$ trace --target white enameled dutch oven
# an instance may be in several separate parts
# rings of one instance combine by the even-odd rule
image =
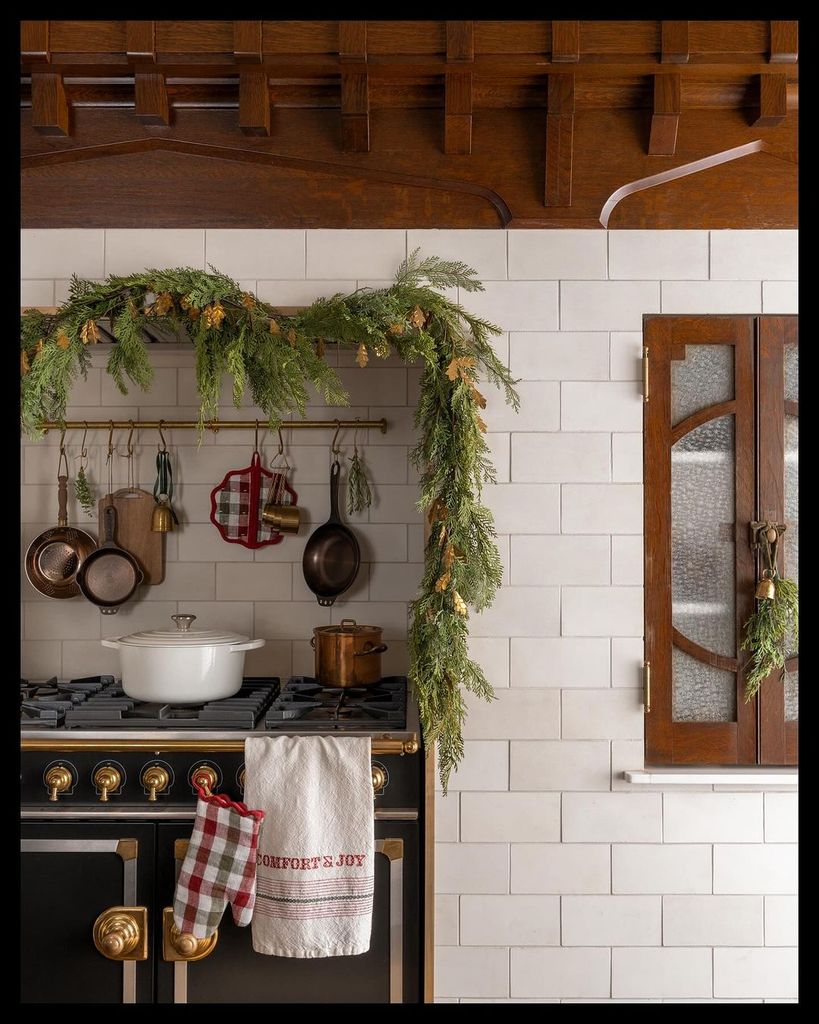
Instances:
[[[196,615],[172,615],[176,630],[155,630],[139,632],[118,638],[102,639],[102,646],[119,651],[122,687],[125,693],[136,700],[178,704],[197,704],[232,696],[241,688],[243,675],[245,652],[265,646],[265,639],[252,640],[240,634],[215,630],[196,630],[190,628]]]

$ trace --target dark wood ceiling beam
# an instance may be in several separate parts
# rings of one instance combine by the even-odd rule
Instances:
[[[342,63],[341,86],[342,149],[347,152],[370,152],[370,111],[369,78],[366,70],[367,56],[367,21],[344,21],[339,23],[339,58]]]
[[[653,110],[648,151],[650,155],[674,155],[681,111],[681,76],[679,72],[658,74],[654,76]]]
[[[233,52],[237,63],[261,63],[263,58],[262,39],[263,26],[260,20],[253,21],[233,21]]]
[[[549,76],[548,85],[546,129],[545,202],[546,207],[568,207],[572,205],[572,184],[573,138],[575,103],[575,77],[573,73],[556,73]]]
[[[159,72],[145,72],[137,71],[135,75],[135,116],[142,124],[156,126],[166,126],[170,124],[170,110],[165,75]]]
[[[798,61],[798,21],[770,21],[770,43],[769,60],[773,63],[794,63]]]
[[[551,26],[552,52],[552,61],[558,63],[566,63],[577,62],[580,57],[580,21],[552,21]]]
[[[126,55],[130,63],[156,63],[156,21],[126,21]]]
[[[689,26],[689,21],[661,21],[661,63],[687,64],[690,56]]]
[[[445,139],[444,152],[449,155],[470,155],[472,150],[472,72],[467,70],[451,70],[446,72],[445,85]]]
[[[465,61],[474,61],[474,23],[470,21],[446,21],[446,56],[448,62]]]
[[[783,71],[759,75],[759,115],[753,123],[753,127],[773,127],[782,123],[787,115],[787,76]]]
[[[21,60],[50,62],[51,58],[49,46],[49,21],[21,21],[20,25],[21,41]]]
[[[32,126],[42,135],[69,136],[69,110],[62,75],[54,72],[33,72],[31,84],[32,110]]]
[[[240,72],[239,83],[239,127],[243,134],[254,136],[269,136],[271,132],[271,107],[267,72],[262,69],[246,68]]]

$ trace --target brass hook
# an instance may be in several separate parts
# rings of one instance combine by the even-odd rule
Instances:
[[[284,453],[284,445],[282,433],[280,425],[277,429],[278,437],[278,450],[277,454],[281,457]]]
[[[164,419],[160,419],[158,429],[159,434],[161,443],[161,449],[158,444],[158,451],[167,451],[167,445],[166,441],[164,437],[163,429]]]
[[[333,455],[339,454],[341,450],[336,446],[337,439],[341,430],[341,423],[337,418],[334,422],[336,427],[335,433],[331,445],[331,451]]]
[[[112,420],[109,420],[109,435],[108,442],[107,461],[111,462],[110,461],[112,457],[114,452],[113,439],[114,425]]]
[[[129,424],[130,428],[127,443],[127,457],[131,459],[134,450],[132,440],[135,428],[133,420],[129,419]]]
[[[65,445],[66,428],[64,426],[61,430],[58,461],[58,477],[60,474],[60,467],[64,467],[65,475],[69,475]]]
[[[84,431],[81,446],[81,457],[86,459],[87,455],[86,438],[87,438],[88,426],[87,421],[83,421],[84,423]]]
[[[259,446],[258,442],[259,438],[259,422],[257,418],[255,421],[255,430],[254,451],[258,452],[258,448]]]

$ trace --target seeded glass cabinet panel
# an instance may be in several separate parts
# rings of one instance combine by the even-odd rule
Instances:
[[[646,716],[646,763],[651,764],[796,764],[798,716],[798,653],[792,649],[783,677],[776,673],[763,682],[758,699],[744,702],[746,654],[740,650],[742,627],[754,608],[753,595],[760,567],[749,541],[749,523],[765,518],[788,523],[780,559],[780,572],[797,578],[798,538],[798,461],[797,318],[784,316],[645,316],[643,320],[649,387],[644,417],[645,557],[645,659],[650,668],[650,695]]]

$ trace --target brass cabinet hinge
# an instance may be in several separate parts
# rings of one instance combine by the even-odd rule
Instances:
[[[643,665],[644,702],[644,713],[647,714],[651,712],[651,668],[650,661],[645,661]]]
[[[644,401],[646,404],[649,400],[649,350],[647,346],[644,346],[642,350],[643,393]]]

